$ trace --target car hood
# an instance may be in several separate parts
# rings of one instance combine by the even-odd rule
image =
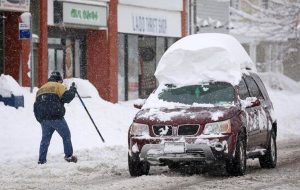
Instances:
[[[204,124],[212,122],[221,121],[228,119],[234,116],[239,110],[236,106],[226,107],[221,107],[217,106],[215,107],[180,107],[169,109],[171,108],[155,108],[143,109],[138,112],[134,120],[134,122],[142,123],[150,125],[159,124],[169,125],[192,124]]]

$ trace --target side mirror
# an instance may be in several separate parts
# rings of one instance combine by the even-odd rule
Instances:
[[[249,107],[254,107],[262,105],[261,104],[261,103],[259,99],[257,99],[253,102],[251,102],[251,106]]]
[[[250,108],[258,106],[262,105],[261,104],[260,100],[255,97],[247,97],[246,100],[241,100],[242,107],[245,108]]]
[[[134,107],[138,109],[141,109],[143,105],[144,105],[146,100],[144,99],[139,99],[134,102]]]

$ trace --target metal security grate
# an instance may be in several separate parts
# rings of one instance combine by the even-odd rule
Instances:
[[[178,128],[178,135],[183,136],[185,136],[196,135],[196,134],[198,131],[200,126],[198,125],[192,125],[189,124],[185,125],[180,125]]]
[[[164,125],[157,125],[152,127],[153,129],[154,134],[158,136],[171,136],[172,134],[172,126]]]

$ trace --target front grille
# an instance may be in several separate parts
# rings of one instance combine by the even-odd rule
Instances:
[[[205,158],[205,154],[203,150],[188,150],[185,152],[191,155],[198,156],[200,156],[201,158]]]
[[[187,136],[192,135],[196,135],[196,134],[198,131],[200,126],[198,125],[186,124],[188,125],[180,125],[178,128],[178,135],[182,136],[186,135]]]
[[[172,126],[164,125],[156,125],[152,127],[153,129],[154,134],[158,136],[171,136],[172,134]]]

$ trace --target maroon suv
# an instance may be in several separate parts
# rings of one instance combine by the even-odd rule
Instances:
[[[153,96],[162,102],[175,103],[176,106],[166,106],[163,103],[151,108],[143,107],[136,115],[129,129],[128,136],[128,144],[129,148],[128,161],[129,169],[131,176],[147,175],[151,165],[166,165],[170,168],[175,168],[188,165],[195,167],[210,168],[210,166],[225,166],[227,172],[231,175],[244,175],[246,168],[246,158],[258,158],[262,168],[276,168],[277,156],[276,140],[277,126],[276,120],[273,117],[273,107],[265,87],[263,83],[257,74],[249,72],[249,74],[244,74],[239,84],[235,86],[226,82],[210,82],[201,84],[177,87],[171,84],[160,86],[149,98]]]

